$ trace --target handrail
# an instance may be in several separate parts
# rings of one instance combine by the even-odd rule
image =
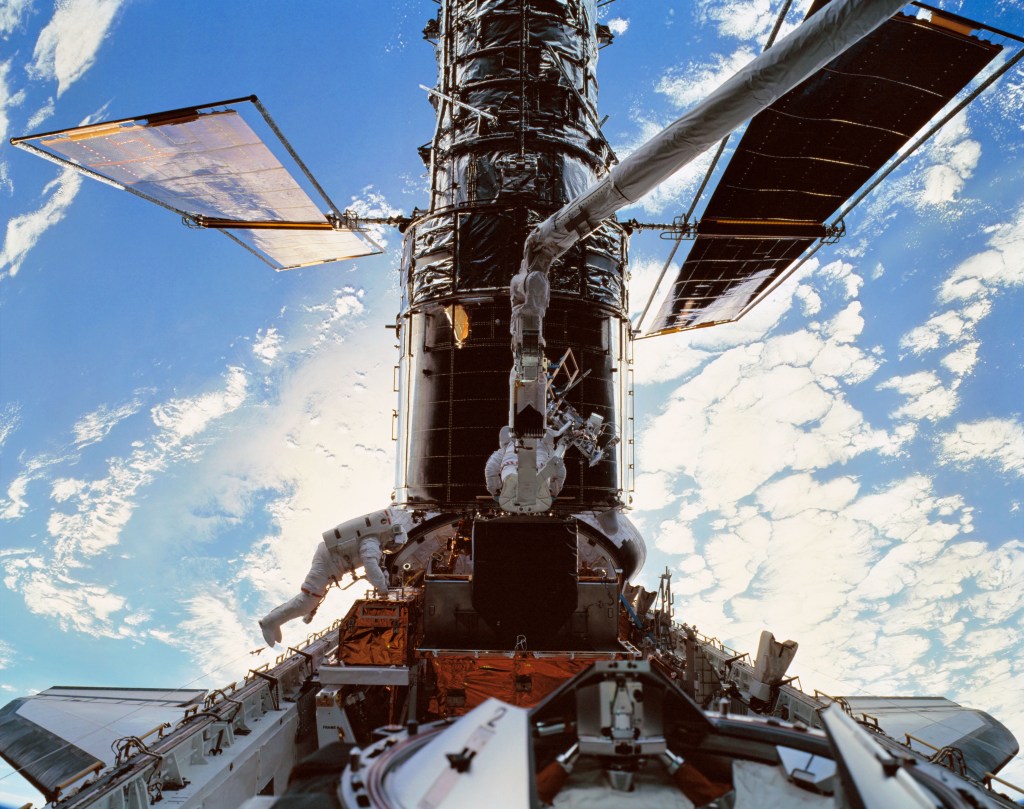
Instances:
[[[935,752],[940,752],[941,748],[934,745],[909,733],[905,733],[905,744],[912,749],[911,741],[915,741],[929,748]]]
[[[864,725],[869,727],[874,730],[882,732],[878,718],[865,712],[861,712],[859,722]]]
[[[64,789],[79,780],[91,774],[99,773],[106,765],[102,762],[97,762],[56,784],[54,790],[57,795]]]
[[[985,772],[983,780],[984,785],[990,790],[992,791],[991,782],[995,781],[1018,792],[1019,793],[1024,794],[1024,789],[1018,786],[998,777],[990,772]]]
[[[137,739],[143,740],[156,733],[158,734],[158,738],[163,738],[163,731],[171,727],[171,723],[164,722],[153,728],[145,733],[138,736]]]

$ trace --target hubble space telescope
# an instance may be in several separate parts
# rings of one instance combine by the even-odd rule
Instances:
[[[53,689],[10,705],[0,713],[0,753],[61,807],[145,808],[163,798],[183,807],[322,807],[637,806],[995,807],[1011,805],[991,787],[1018,744],[998,720],[940,698],[859,698],[804,693],[786,672],[797,646],[764,633],[754,659],[673,620],[670,575],[655,594],[629,583],[646,560],[645,542],[627,516],[633,465],[631,347],[639,332],[628,318],[628,236],[645,224],[614,217],[696,157],[747,125],[699,220],[691,210],[661,231],[692,245],[644,337],[712,326],[742,317],[814,251],[842,235],[844,217],[882,178],[1022,57],[1021,39],[946,11],[900,0],[815,0],[803,25],[776,42],[788,1],[763,54],[654,138],[620,161],[600,128],[596,71],[599,49],[613,40],[593,0],[440,0],[423,33],[436,52],[439,78],[427,94],[437,114],[432,138],[419,149],[429,178],[430,199],[408,216],[372,220],[335,207],[255,96],[16,139],[15,144],[168,208],[192,227],[219,229],[277,270],[379,253],[368,227],[391,224],[403,233],[398,338],[395,493],[325,532],[300,593],[262,618],[267,644],[281,642],[283,624],[315,613],[328,587],[362,573],[371,587],[329,631],[285,651],[273,666],[215,693],[123,694],[122,711],[81,741],[62,734],[62,723],[100,710],[90,689]],[[123,732],[128,718],[161,726],[152,736]],[[270,131],[279,143],[271,150],[255,130]],[[278,155],[297,167],[298,182]]]

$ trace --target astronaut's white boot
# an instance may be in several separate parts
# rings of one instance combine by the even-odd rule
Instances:
[[[260,628],[267,644],[271,647],[282,640],[281,625],[295,618],[311,616],[320,603],[322,598],[310,593],[302,592],[289,601],[273,609],[259,621]]]

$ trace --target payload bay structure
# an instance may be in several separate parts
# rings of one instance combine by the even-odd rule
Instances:
[[[600,130],[596,70],[598,50],[612,40],[592,0],[443,0],[423,33],[438,55],[434,134],[420,149],[431,185],[427,208],[389,221],[402,230],[397,483],[393,505],[408,517],[405,542],[384,561],[391,587],[364,595],[331,629],[282,654],[275,664],[213,693],[57,687],[0,710],[0,753],[60,807],[231,806],[415,807],[502,806],[819,806],[824,807],[1007,806],[997,775],[1019,745],[997,719],[939,698],[859,698],[807,693],[786,673],[797,647],[765,633],[753,659],[675,620],[668,574],[655,594],[629,584],[646,558],[643,539],[627,518],[632,464],[628,236],[640,223],[618,223],[612,216],[749,118],[751,122],[699,220],[687,213],[667,232],[695,241],[648,334],[660,334],[735,320],[772,290],[803,256],[839,234],[852,197],[932,131],[1021,58],[1021,39],[938,9],[886,0],[815,2],[807,22],[651,141],[620,162]],[[368,254],[377,249],[364,230],[371,222],[336,208],[254,97],[15,139],[22,146],[170,209],[192,226],[222,229],[277,270]],[[273,150],[255,133],[261,126],[281,140]]]

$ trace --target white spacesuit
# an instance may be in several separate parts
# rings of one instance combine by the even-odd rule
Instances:
[[[390,507],[352,519],[324,532],[322,541],[317,547],[308,573],[297,596],[273,609],[259,622],[265,642],[272,647],[282,639],[281,625],[300,616],[306,623],[310,622],[331,583],[338,583],[345,574],[352,573],[359,567],[363,567],[366,578],[378,592],[387,593],[388,579],[381,566],[382,553],[404,543],[406,527],[412,516],[401,509]]]
[[[527,479],[526,475],[520,475],[519,458],[515,444],[511,438],[511,430],[507,426],[501,428],[499,435],[499,448],[490,455],[485,466],[485,485],[491,494],[502,499],[530,496],[529,502],[541,501],[546,509],[560,492],[566,478],[566,470],[560,454],[556,450],[553,431],[548,430],[536,446],[535,463],[536,473],[528,478],[533,488],[529,493],[521,490],[520,478]]]
[[[487,490],[496,497],[500,492],[502,487],[502,470],[503,462],[511,440],[511,432],[509,427],[505,426],[499,431],[499,448],[490,454],[485,466],[485,483]]]

